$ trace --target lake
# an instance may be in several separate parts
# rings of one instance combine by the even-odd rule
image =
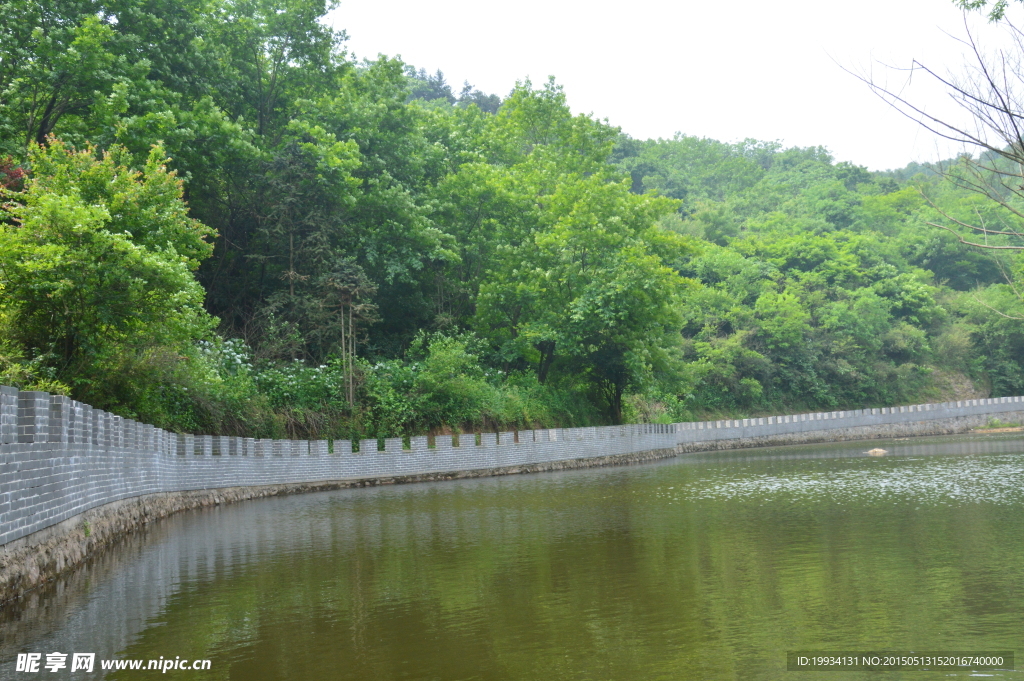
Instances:
[[[210,659],[209,671],[170,670],[165,678],[256,680],[598,680],[941,679],[978,677],[1024,679],[1024,671],[787,672],[787,651],[1014,651],[1024,659],[1024,438],[1012,434],[847,443],[690,455],[653,464],[336,491],[253,501],[183,513],[143,529],[94,558],[82,569],[0,610],[0,678],[101,678],[99,659]],[[16,674],[16,653],[96,652],[96,672]],[[112,679],[157,678],[157,671],[106,673]],[[873,446],[890,450],[884,458],[865,455]]]

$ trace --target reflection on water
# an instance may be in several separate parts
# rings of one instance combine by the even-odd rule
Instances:
[[[784,472],[780,475],[747,476],[741,472],[714,485],[681,490],[675,498],[686,496],[693,499],[737,499],[788,498],[791,502],[829,500],[838,505],[853,503],[879,503],[956,504],[964,502],[1006,504],[1016,503],[1022,492],[1021,483],[1024,478],[1023,462],[1018,455],[1004,455],[997,458],[932,460],[928,465],[914,468],[907,465],[910,461],[897,459],[866,466],[855,460],[853,465],[841,468],[830,462],[826,470],[821,466],[807,466],[810,470],[800,473]]]
[[[820,678],[817,672],[786,673],[786,650],[1014,650],[1024,658],[1024,441],[1013,437],[992,436],[797,447],[702,455],[639,466],[330,492],[265,500],[183,514],[146,528],[62,581],[0,612],[0,678],[14,678],[16,652],[96,652],[98,658],[210,658],[210,672],[168,672],[176,677],[211,679],[471,679],[632,680]],[[829,679],[965,679],[969,672],[832,672]],[[877,445],[891,451],[885,458],[868,458],[862,452]],[[1023,672],[995,671],[993,677],[1023,679]],[[140,678],[121,671],[108,678]]]

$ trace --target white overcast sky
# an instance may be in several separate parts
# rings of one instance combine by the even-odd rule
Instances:
[[[481,90],[505,96],[517,81],[529,78],[538,86],[551,74],[563,85],[573,112],[591,113],[637,138],[671,137],[675,132],[727,141],[745,139],[778,140],[789,146],[825,145],[837,158],[876,169],[899,168],[911,161],[935,161],[957,151],[890,108],[841,66],[899,85],[905,77],[880,65],[908,66],[914,58],[940,71],[955,70],[963,63],[962,47],[949,35],[964,36],[964,16],[949,0],[863,0],[856,2],[821,0],[737,0],[727,3],[645,0],[623,3],[536,0],[496,3],[465,0],[344,0],[330,16],[331,23],[349,34],[348,50],[360,59],[399,55],[407,62],[432,72],[440,68],[457,93],[465,79]],[[946,95],[916,75],[907,93],[933,113],[949,112]],[[986,45],[996,45],[1003,37],[980,16],[968,19]]]

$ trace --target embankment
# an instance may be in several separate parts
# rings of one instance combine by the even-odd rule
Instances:
[[[181,510],[259,497],[347,487],[520,473],[639,462],[703,451],[848,440],[961,433],[984,424],[991,418],[1024,423],[1024,399],[1012,397],[875,409],[801,414],[726,421],[536,430],[438,438],[430,443],[426,437],[348,442],[269,440],[177,434],[122,418],[63,397],[0,387],[0,602],[14,598],[80,563],[92,552],[137,527]]]

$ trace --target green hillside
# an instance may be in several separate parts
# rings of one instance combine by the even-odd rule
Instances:
[[[592,116],[573,115],[558,84],[522,82],[504,96],[451,87],[442,76],[390,58],[356,62],[345,53],[345,36],[320,22],[329,7],[316,0],[58,0],[52,3],[0,0],[0,180],[6,196],[0,223],[0,383],[56,392],[166,428],[250,436],[381,437],[420,432],[690,419],[843,408],[1024,393],[1024,307],[1014,283],[1021,263],[1014,251],[971,248],[937,224],[1013,225],[1016,215],[957,181],[955,159],[940,173],[918,164],[881,174],[833,159],[824,147],[794,148],[753,140],[732,144],[682,135],[666,140],[635,140]]]

